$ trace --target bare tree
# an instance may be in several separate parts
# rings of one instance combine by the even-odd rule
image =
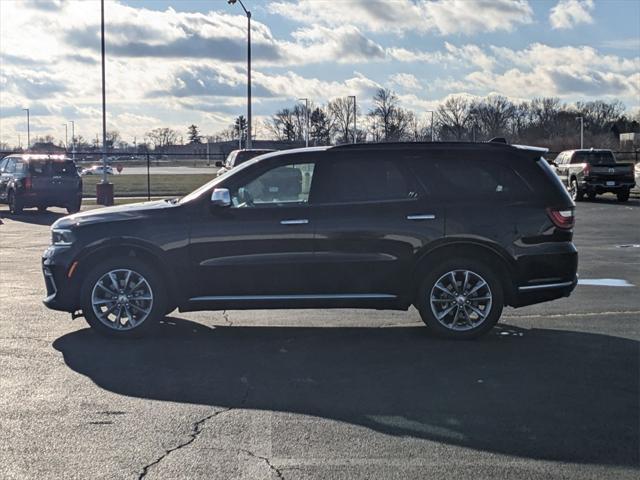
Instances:
[[[493,95],[477,102],[473,102],[471,109],[475,116],[475,119],[481,132],[490,138],[505,135],[507,131],[507,125],[514,115],[515,107],[512,102],[505,97],[497,95]]]
[[[354,107],[353,101],[347,97],[340,97],[330,101],[327,106],[327,111],[333,128],[333,132],[337,143],[351,143],[353,139]]]
[[[178,133],[174,130],[167,127],[157,128],[152,130],[146,134],[149,140],[154,146],[154,150],[161,150],[168,145],[175,144],[179,137]]]
[[[310,131],[309,136],[310,140],[313,145],[330,145],[332,126],[330,118],[323,108],[318,107],[310,112]]]
[[[462,140],[466,133],[467,127],[470,120],[470,104],[466,98],[459,96],[453,96],[446,99],[444,103],[438,106],[436,115],[439,125],[441,133],[440,137],[443,139],[449,139]]]

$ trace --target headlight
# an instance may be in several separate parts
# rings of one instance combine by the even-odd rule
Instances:
[[[52,245],[63,246],[68,246],[72,244],[74,240],[73,231],[66,229],[52,229]]]

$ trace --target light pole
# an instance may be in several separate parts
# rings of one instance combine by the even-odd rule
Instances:
[[[353,143],[356,144],[357,142],[357,109],[356,96],[354,95],[350,95],[352,96],[348,96],[348,98],[353,99],[353,104],[354,122],[354,126]]]
[[[584,120],[582,116],[581,116],[576,119],[580,121],[580,149],[582,149],[584,148],[584,144],[583,142],[584,138],[583,134],[584,128]]]
[[[104,0],[101,0],[101,56],[102,78],[102,134],[103,140],[102,151],[103,169],[101,182],[96,185],[96,203],[107,206],[113,204],[113,184],[108,182],[107,173],[107,154],[106,115],[106,92],[105,69],[105,32],[104,9]]]
[[[65,151],[68,150],[68,124],[66,123],[62,125],[65,127]]]
[[[305,105],[305,146],[309,148],[309,115],[308,102],[308,98],[300,98],[299,101],[303,101],[304,99]]]
[[[251,97],[251,12],[246,9],[242,1],[243,0],[227,0],[228,4],[232,5],[239,2],[247,17],[247,39],[248,43],[247,58],[247,118],[248,122],[247,129],[247,135],[246,148],[248,149],[252,148],[252,120]]]
[[[75,123],[74,121],[70,121],[70,122],[72,126],[72,158],[75,162],[76,145],[75,138]]]
[[[431,114],[431,121],[430,125],[431,135],[431,142],[434,142],[434,111],[430,110],[427,110],[426,112]]]
[[[30,115],[29,108],[23,108],[24,111],[26,111],[27,121],[27,152],[30,148]]]

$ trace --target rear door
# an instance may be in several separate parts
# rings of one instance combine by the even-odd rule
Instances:
[[[317,260],[315,279],[320,294],[342,294],[365,300],[370,296],[375,299],[393,298],[406,294],[412,279],[412,270],[417,252],[426,244],[443,236],[444,220],[441,206],[428,197],[410,172],[407,159],[398,158],[398,152],[378,153],[338,152],[319,163],[314,193],[311,202],[314,207],[316,233],[315,248]]]

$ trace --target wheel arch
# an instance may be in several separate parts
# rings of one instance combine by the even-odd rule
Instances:
[[[180,291],[167,263],[165,253],[156,246],[136,239],[115,240],[87,246],[75,259],[78,266],[74,276],[75,282],[78,286],[78,290],[85,276],[98,264],[110,258],[119,257],[134,257],[143,262],[149,267],[159,273],[164,284],[167,297],[167,303],[169,307],[177,305],[180,298]]]
[[[514,280],[516,276],[516,265],[504,248],[493,243],[473,238],[459,238],[454,240],[450,240],[430,247],[419,253],[413,275],[413,286],[412,297],[415,298],[416,292],[424,275],[434,266],[448,259],[457,257],[462,258],[466,257],[480,260],[492,267],[496,268],[504,292],[505,304],[510,305],[514,301],[516,294]]]

